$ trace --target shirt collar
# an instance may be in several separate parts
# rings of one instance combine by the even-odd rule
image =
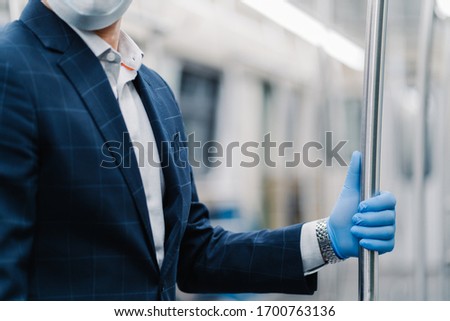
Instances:
[[[125,32],[121,31],[120,34],[118,52],[121,58],[121,65],[128,70],[135,71],[139,70],[143,62],[144,53],[134,41]],[[110,51],[117,52],[105,41],[94,32],[90,31],[84,31],[76,28],[72,26],[74,30],[82,39],[95,55],[97,58],[102,59],[106,53]]]
[[[122,57],[122,66],[129,70],[139,70],[142,65],[143,61],[144,54],[137,44],[133,41],[129,35],[122,31],[121,30],[119,41],[119,46],[118,50]]]

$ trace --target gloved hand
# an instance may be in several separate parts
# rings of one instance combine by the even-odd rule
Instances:
[[[358,257],[359,249],[359,245],[365,248],[373,251],[377,251],[381,254],[392,251],[394,247],[395,225],[395,212],[396,198],[390,193],[384,193],[360,203],[360,189],[361,155],[359,152],[353,152],[352,159],[348,171],[344,186],[330,217],[327,224],[329,235],[334,251],[342,260],[351,257]]]

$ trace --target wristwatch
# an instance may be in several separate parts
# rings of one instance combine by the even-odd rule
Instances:
[[[321,254],[323,259],[326,264],[333,264],[344,261],[338,257],[335,252],[332,246],[327,227],[327,219],[317,220],[316,227],[316,235],[318,242]]]

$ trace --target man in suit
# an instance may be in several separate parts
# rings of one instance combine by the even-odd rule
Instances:
[[[30,0],[20,19],[7,26],[0,34],[0,298],[6,300],[174,300],[177,283],[182,290],[190,292],[275,292],[312,294],[316,289],[317,271],[321,266],[357,255],[359,244],[382,253],[393,250],[395,229],[395,199],[389,192],[359,204],[360,154],[354,153],[344,189],[329,219],[292,226],[277,230],[246,233],[233,233],[210,226],[207,208],[198,199],[184,143],[186,139],[179,109],[170,88],[158,74],[142,65],[142,53],[137,46],[120,28],[121,19],[132,0]],[[136,142],[145,146],[144,154],[156,154],[159,165],[139,162],[132,146]]]

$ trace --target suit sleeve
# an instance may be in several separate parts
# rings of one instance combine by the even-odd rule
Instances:
[[[26,300],[28,295],[28,270],[30,265],[33,240],[33,233],[36,217],[35,206],[37,179],[36,114],[23,81],[26,77],[20,77],[20,73],[3,59],[0,63],[0,300]]]
[[[219,227],[214,228],[210,225],[208,211],[204,205],[199,202],[194,183],[192,183],[192,199],[190,215],[186,231],[182,241],[178,273],[178,285],[182,291],[196,293],[267,293],[271,292],[295,294],[313,294],[317,287],[317,274],[304,276],[300,246],[300,241],[302,225],[296,225],[276,230],[265,230],[247,233],[233,233],[226,231]]]

